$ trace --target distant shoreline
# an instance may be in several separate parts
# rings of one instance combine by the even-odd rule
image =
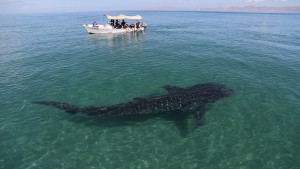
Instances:
[[[257,12],[270,13],[268,12],[277,13],[300,13],[300,6],[281,7],[269,7],[265,6],[261,7],[251,6],[245,6],[243,7],[234,7],[222,8],[224,7],[216,8],[198,8],[194,10],[199,11],[210,11],[227,12]]]
[[[300,12],[300,6],[279,7],[269,7],[265,6],[261,7],[251,6],[245,6],[243,7],[229,7],[209,8],[196,8],[192,9],[182,8],[159,8],[159,7],[151,9],[151,8],[147,9],[143,9],[119,10],[114,10],[106,11],[102,10],[96,11],[66,11],[46,12],[42,12],[22,13],[23,12],[17,13],[19,12],[13,13],[0,13],[0,16],[7,15],[18,15],[23,14],[27,15],[34,14],[53,14],[72,13],[76,13],[97,12],[101,12],[105,13],[110,12],[116,12],[120,13],[125,12],[210,12],[214,12],[219,13],[217,12],[232,13],[266,13],[273,14],[271,13],[278,14],[299,14]]]
[[[300,11],[233,11],[225,10],[221,11],[215,10],[123,10],[121,11],[128,12],[132,11],[141,12],[200,12],[217,13],[259,13],[264,14],[262,13],[269,14],[300,14]],[[114,12],[116,11],[111,11]]]
[[[191,9],[185,8],[165,8],[161,7],[150,9],[152,8],[147,9],[135,10],[133,11],[192,11],[211,12],[236,12],[255,13],[300,13],[300,6],[289,6],[281,7],[263,6],[259,7],[255,6],[236,6],[232,7],[228,7],[208,8],[195,8]]]

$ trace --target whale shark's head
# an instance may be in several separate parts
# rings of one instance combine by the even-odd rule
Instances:
[[[226,87],[225,89],[221,89],[221,97],[223,98],[231,96],[233,93],[234,95],[234,90]]]
[[[220,99],[231,96],[233,93],[234,95],[234,91],[231,89],[222,84],[214,83],[203,83],[205,84],[200,84],[193,86],[187,89],[190,91],[199,93],[203,98],[206,102],[211,103],[213,103]]]
[[[209,90],[211,94],[210,98],[211,98],[210,102],[212,103],[220,99],[225,98],[231,96],[234,92],[233,90],[229,88],[222,84],[218,84],[213,83],[209,84],[208,83],[208,87],[211,89]]]

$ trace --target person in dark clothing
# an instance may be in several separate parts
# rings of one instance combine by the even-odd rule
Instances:
[[[134,26],[136,25],[132,22],[129,27],[132,28],[136,27]]]
[[[117,18],[115,27],[118,28],[120,24]]]
[[[126,22],[124,20],[124,18],[121,23],[121,24],[124,29]]]
[[[140,21],[138,20],[136,24],[136,28],[139,29],[140,27]]]
[[[111,19],[110,23],[113,28],[114,26],[114,19]]]
[[[93,26],[93,27],[97,27],[97,24],[95,20],[94,19]]]

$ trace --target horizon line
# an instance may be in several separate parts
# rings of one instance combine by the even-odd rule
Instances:
[[[267,6],[230,6],[232,7],[228,7],[208,8],[203,8],[183,9],[185,8],[179,9],[181,8],[157,9],[153,8],[153,9],[131,9],[105,10],[99,10],[79,11],[58,11],[34,12],[30,12],[10,13],[0,13],[0,15],[4,15],[25,14],[52,14],[71,13],[102,12],[120,12],[125,11],[123,12],[128,12],[132,11],[133,12],[138,11],[145,12],[149,11],[149,12],[153,11],[154,12],[230,12],[235,13],[233,12],[246,13],[300,13],[300,6],[287,6],[283,7]]]

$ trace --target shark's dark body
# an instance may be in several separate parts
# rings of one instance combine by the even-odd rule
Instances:
[[[81,108],[70,104],[50,101],[38,101],[33,103],[37,104],[41,104],[51,106],[64,110],[69,113],[73,114],[80,113],[95,116],[121,116],[128,115],[151,114],[155,114],[179,110],[183,111],[185,113],[189,113],[193,114],[197,124],[201,123],[205,108],[208,104],[213,103],[220,99],[227,97],[233,94],[233,90],[228,88],[222,84],[212,83],[206,83],[204,84],[198,84],[191,87],[184,88],[180,88],[173,86],[163,86],[169,92],[165,95],[150,97],[148,98],[138,97],[129,102],[109,106],[93,107],[95,106],[85,107]]]

